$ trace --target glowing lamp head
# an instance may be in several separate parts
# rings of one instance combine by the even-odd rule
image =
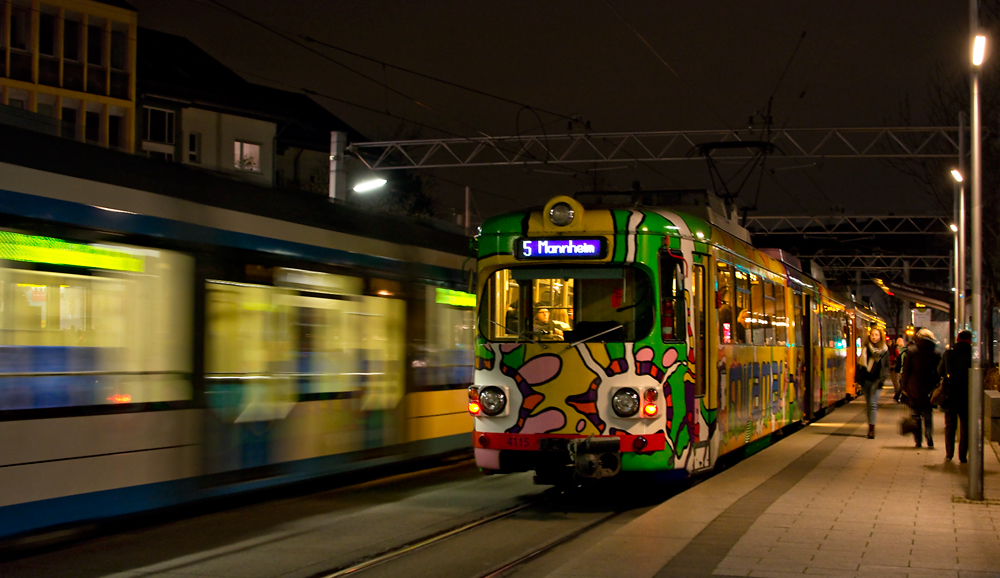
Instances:
[[[481,407],[477,401],[470,401],[468,406],[468,410],[470,414],[476,416],[480,415],[481,411]]]
[[[646,403],[643,408],[643,412],[644,416],[648,417],[652,417],[656,415],[658,411],[658,406],[654,403]]]
[[[973,48],[972,62],[974,66],[979,66],[984,62],[986,43],[986,36],[980,34],[975,37]]]
[[[353,190],[356,192],[365,192],[373,190],[383,186],[388,182],[384,179],[372,179],[374,180],[365,181],[355,186]]]
[[[963,177],[962,173],[958,170],[954,169],[950,171],[954,179],[958,182],[963,182]]]
[[[953,232],[958,232],[958,228],[956,224],[952,223],[951,225],[950,223],[950,227]]]

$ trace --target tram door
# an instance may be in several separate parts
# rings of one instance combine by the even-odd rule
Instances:
[[[794,333],[795,353],[793,371],[793,386],[794,406],[790,416],[791,421],[798,420],[809,416],[808,403],[806,395],[810,364],[809,359],[807,341],[809,333],[808,329],[807,318],[803,313],[809,309],[804,307],[804,296],[801,292],[792,291],[792,314],[794,325]]]
[[[820,409],[826,405],[823,393],[825,376],[825,368],[822,335],[823,337],[822,325],[824,321],[821,300],[813,296],[809,300],[809,332],[811,373],[809,387],[810,395],[810,420],[815,419],[820,413]]]
[[[710,411],[718,407],[718,388],[709,386],[711,380],[708,374],[709,360],[709,349],[707,327],[709,311],[708,306],[708,286],[706,276],[707,255],[694,255],[695,261],[691,289],[691,347],[690,351],[694,358],[695,374],[695,400],[703,402],[706,408]],[[694,442],[695,460],[694,469],[698,470],[711,467],[715,460],[717,448],[712,449],[708,435],[709,427],[698,427],[699,437]]]

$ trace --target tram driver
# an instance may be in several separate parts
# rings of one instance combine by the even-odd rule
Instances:
[[[533,322],[533,330],[544,335],[550,335],[558,339],[563,339],[563,329],[559,326],[564,324],[556,322],[551,319],[551,311],[544,307],[537,310]]]

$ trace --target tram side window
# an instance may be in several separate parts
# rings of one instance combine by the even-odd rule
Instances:
[[[685,339],[684,273],[684,261],[675,257],[667,252],[661,252],[660,257],[661,285],[660,289],[661,297],[661,333],[663,341],[679,341]]]
[[[499,271],[489,279],[485,291],[486,301],[489,305],[490,313],[486,324],[490,326],[487,333],[495,338],[514,338],[521,332],[520,321],[522,317],[521,311],[520,288],[518,282],[511,277],[510,270],[505,269]],[[487,310],[484,306],[483,313]]]
[[[765,339],[766,317],[764,311],[764,295],[763,288],[764,282],[758,275],[751,273],[749,277],[750,284],[752,312],[749,318],[751,324],[752,342],[756,345],[766,345]]]
[[[777,345],[786,345],[788,336],[788,319],[786,315],[785,290],[785,286],[781,284],[774,284],[775,300],[775,310],[773,324],[774,328],[775,338]]]
[[[732,279],[732,268],[726,263],[717,261],[716,278],[716,306],[718,313],[719,335],[719,344],[732,344],[736,337],[735,333],[734,321]]]
[[[735,306],[737,333],[737,342],[741,344],[750,344],[752,332],[747,329],[752,329],[753,317],[753,311],[751,308],[751,294],[749,273],[736,269],[735,272],[736,302]]]
[[[763,326],[765,345],[775,345],[775,333],[774,326],[776,314],[776,306],[774,293],[775,285],[768,281],[763,282],[764,296],[764,313]]]

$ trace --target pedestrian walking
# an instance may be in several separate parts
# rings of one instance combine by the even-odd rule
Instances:
[[[868,343],[863,349],[857,361],[855,375],[855,382],[859,385],[865,396],[867,409],[868,427],[867,439],[875,438],[875,428],[879,398],[883,384],[889,373],[890,365],[889,349],[885,341],[882,331],[878,327],[870,329],[868,336]]]
[[[943,408],[945,415],[945,438],[946,460],[952,460],[954,456],[956,433],[957,429],[959,445],[958,450],[959,460],[962,464],[967,462],[968,448],[968,373],[971,366],[972,352],[971,343],[972,333],[964,329],[957,336],[955,345],[944,353],[938,367],[938,372],[942,379],[946,398]]]
[[[890,362],[891,367],[890,376],[893,385],[894,393],[893,400],[898,403],[901,401],[902,389],[900,375],[903,358],[903,354],[905,350],[905,345],[904,341],[901,337],[896,339],[890,350],[891,355]]]
[[[930,402],[930,396],[938,382],[937,368],[940,362],[941,356],[937,349],[938,343],[932,331],[923,327],[916,334],[913,341],[907,348],[902,370],[903,390],[916,426],[913,432],[916,447],[922,447],[921,420],[923,424],[923,434],[929,448],[933,448],[933,433],[932,406]]]

